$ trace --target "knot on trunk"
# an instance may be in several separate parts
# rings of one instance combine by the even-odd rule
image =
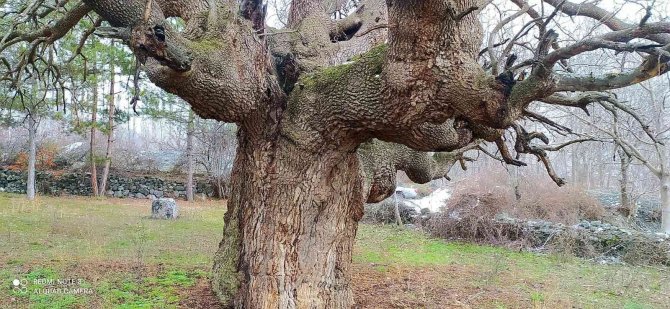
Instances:
[[[161,25],[156,25],[140,24],[132,29],[130,37],[130,46],[141,63],[144,64],[149,56],[154,58],[161,64],[180,72],[184,72],[191,69],[191,60],[189,56],[186,52],[175,47],[168,46],[168,38],[165,27]]]

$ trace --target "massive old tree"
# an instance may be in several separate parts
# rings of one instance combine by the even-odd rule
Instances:
[[[670,22],[653,22],[648,13],[642,20],[627,22],[594,5],[548,0],[533,7],[521,0],[511,0],[519,9],[493,29],[497,30],[524,13],[532,19],[509,40],[496,43],[492,37],[483,45],[484,34],[478,18],[485,1],[469,0],[361,0],[348,15],[334,14],[350,1],[338,0],[292,0],[286,28],[274,29],[265,24],[266,9],[261,0],[122,0],[57,1],[56,5],[31,0],[17,15],[43,18],[60,11],[59,18],[38,29],[25,29],[18,22],[2,40],[1,48],[24,42],[28,52],[14,64],[7,62],[6,80],[18,85],[44,44],[52,44],[93,11],[109,24],[97,30],[99,35],[122,40],[135,54],[153,84],[186,100],[200,117],[239,124],[238,145],[223,235],[215,260],[213,286],[224,305],[239,308],[348,308],[354,305],[350,283],[352,246],[364,203],[379,201],[393,193],[396,171],[403,170],[416,183],[445,177],[450,167],[481,142],[495,142],[506,163],[521,165],[505,141],[514,138],[514,152],[531,154],[543,161],[554,181],[563,184],[547,160],[546,151],[561,148],[537,145],[537,141],[547,142],[545,134],[526,130],[519,122],[523,117],[556,128],[561,126],[528,108],[531,101],[584,108],[589,104],[612,97],[604,91],[631,85],[668,72]],[[643,55],[640,67],[600,76],[572,74],[567,59],[599,48]],[[564,46],[549,24],[558,13],[601,21],[608,30]],[[167,20],[178,17],[186,23],[180,31]],[[510,53],[519,46],[526,50],[526,59]],[[488,60],[483,66],[478,60],[483,54]],[[535,39],[521,42],[530,32]]]

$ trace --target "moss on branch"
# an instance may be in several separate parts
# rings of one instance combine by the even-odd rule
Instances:
[[[214,53],[221,50],[223,48],[224,44],[222,40],[214,38],[203,38],[199,40],[189,42],[189,49],[193,52],[197,54],[201,54]]]
[[[306,87],[316,89],[322,89],[342,83],[342,81],[348,79],[351,74],[366,74],[377,75],[381,73],[387,52],[387,45],[383,44],[373,48],[367,52],[351,59],[351,61],[344,64],[326,67],[311,73],[303,75],[297,83],[302,87]]]

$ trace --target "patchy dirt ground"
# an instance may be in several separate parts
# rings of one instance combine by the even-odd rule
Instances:
[[[202,279],[197,282],[197,284],[191,288],[187,290],[182,294],[183,300],[179,302],[179,307],[185,308],[202,309],[216,309],[223,308],[219,303],[210,285],[209,280]]]

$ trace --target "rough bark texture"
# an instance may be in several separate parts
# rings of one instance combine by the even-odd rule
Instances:
[[[350,308],[353,304],[350,280],[352,248],[358,222],[363,214],[363,183],[356,154],[352,152],[329,150],[322,153],[306,153],[285,138],[279,138],[274,149],[262,149],[241,132],[238,153],[233,171],[232,190],[225,219],[224,237],[215,258],[213,286],[226,306],[238,308]]]

